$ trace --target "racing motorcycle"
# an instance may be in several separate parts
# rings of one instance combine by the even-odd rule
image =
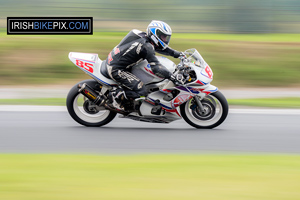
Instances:
[[[99,58],[97,54],[70,52],[69,59],[78,67],[91,77],[92,79],[82,81],[75,85],[70,91],[67,97],[67,108],[69,113],[74,120],[80,124],[87,126],[102,126],[107,124],[113,120],[117,114],[121,117],[139,121],[155,123],[169,123],[182,118],[189,124],[196,128],[204,128],[208,129],[216,127],[222,123],[226,118],[228,114],[228,104],[226,99],[216,86],[209,84],[213,79],[213,73],[211,69],[200,54],[196,49],[189,49],[184,52],[186,56],[180,57],[180,61],[178,65],[166,58],[161,56],[157,56],[158,61],[175,75],[181,78],[181,84],[176,84],[169,80],[160,78],[153,73],[150,66],[146,60],[141,62],[132,68],[132,73],[143,81],[148,92],[147,97],[143,97],[133,100],[125,100],[124,105],[124,110],[120,110],[107,104],[109,93],[120,86],[113,80],[109,77],[106,67],[106,63]]]

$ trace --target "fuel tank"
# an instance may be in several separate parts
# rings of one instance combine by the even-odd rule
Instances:
[[[151,82],[158,82],[163,80],[163,79],[155,75],[152,71],[150,64],[145,60],[136,65],[133,67],[131,72],[136,76],[143,81],[144,84],[147,84]],[[159,62],[164,66],[172,73],[174,72],[176,68],[176,64],[167,58],[165,57],[160,56],[156,56]]]

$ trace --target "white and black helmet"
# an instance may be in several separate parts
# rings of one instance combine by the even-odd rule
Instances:
[[[167,23],[160,21],[154,20],[148,25],[147,30],[147,34],[150,39],[156,46],[156,48],[162,49],[162,50],[166,48],[169,44],[171,38],[172,32],[171,28],[170,27]]]

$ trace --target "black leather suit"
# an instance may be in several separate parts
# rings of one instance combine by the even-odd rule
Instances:
[[[131,30],[125,37],[109,54],[106,60],[106,65],[108,72],[109,76],[118,83],[123,86],[127,98],[131,98],[135,99],[141,96],[146,96],[147,92],[144,85],[142,81],[130,72],[132,67],[140,62],[145,59],[148,61],[154,74],[160,77],[169,79],[172,74],[165,67],[159,63],[158,59],[155,56],[155,51],[159,53],[177,58],[181,53],[168,47],[164,50],[155,50],[153,46],[145,33],[137,30]]]

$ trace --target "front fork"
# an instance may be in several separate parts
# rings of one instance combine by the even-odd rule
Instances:
[[[193,97],[197,104],[197,106],[198,106],[201,113],[201,114],[205,114],[205,111],[203,106],[201,102],[197,96],[196,95]]]

